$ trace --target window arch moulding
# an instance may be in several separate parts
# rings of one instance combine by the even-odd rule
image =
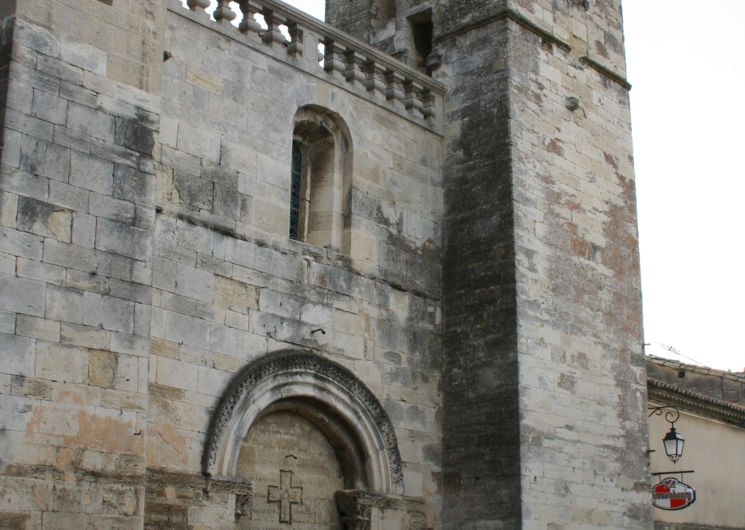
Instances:
[[[350,202],[352,175],[352,149],[351,134],[343,119],[331,110],[315,105],[306,105],[296,112],[293,123],[290,214],[289,237],[321,247],[328,247],[349,254],[351,245],[351,221]]]

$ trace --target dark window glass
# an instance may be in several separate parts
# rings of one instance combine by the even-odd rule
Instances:
[[[299,142],[293,140],[292,147],[291,187],[290,221],[289,232],[289,237],[296,240],[298,239],[301,196],[302,164],[302,149]]]

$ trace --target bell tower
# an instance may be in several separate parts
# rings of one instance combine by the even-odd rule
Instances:
[[[653,524],[648,489],[645,377],[633,160],[620,2],[561,0],[396,2],[392,22],[381,25],[378,6],[327,0],[327,21],[422,68],[449,87],[445,98],[442,340],[443,362],[443,528],[569,527],[581,523],[606,528],[647,528]],[[419,24],[431,23],[431,47],[423,46]],[[391,39],[381,28],[395,32]]]

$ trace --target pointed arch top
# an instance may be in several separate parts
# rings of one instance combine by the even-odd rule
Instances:
[[[203,473],[210,477],[235,477],[241,444],[254,422],[278,404],[299,400],[304,404],[299,410],[315,409],[321,418],[325,415],[333,418],[333,423],[344,429],[346,441],[356,446],[350,449],[361,456],[360,468],[361,486],[370,491],[403,496],[404,488],[402,464],[394,429],[387,414],[374,394],[349,369],[316,354],[292,350],[286,350],[265,356],[251,363],[238,373],[225,392],[212,418],[203,455]]]

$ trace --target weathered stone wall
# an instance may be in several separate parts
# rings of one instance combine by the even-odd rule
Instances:
[[[144,509],[146,433],[152,236],[154,231],[155,167],[152,156],[159,123],[157,98],[137,88],[143,81],[127,75],[129,83],[119,83],[118,61],[112,52],[111,31],[128,32],[134,20],[138,42],[149,29],[137,7],[106,13],[110,6],[97,2],[19,2],[17,14],[4,20],[3,41],[9,63],[0,181],[2,199],[1,278],[2,349],[0,397],[2,404],[2,524],[20,528],[104,527],[137,528],[142,526]],[[108,46],[98,46],[89,33],[106,29]]]
[[[165,62],[158,172],[156,235],[154,246],[148,467],[198,474],[209,415],[233,374],[256,357],[288,347],[310,348],[349,367],[380,399],[394,423],[404,462],[406,495],[427,498],[430,525],[438,519],[440,428],[436,417],[439,405],[439,218],[441,210],[440,136],[319,78],[310,76],[297,67],[279,61],[271,54],[287,55],[256,40],[245,42],[240,34],[218,33],[206,19],[175,8],[169,14],[166,48],[172,57]],[[304,105],[317,105],[336,113],[349,128],[348,148],[352,151],[351,220],[352,237],[349,255],[288,239],[290,167],[293,115]]]
[[[342,89],[343,77],[319,69],[314,76],[291,64],[282,46],[274,49],[257,38],[247,43],[173,2],[165,28],[165,3],[134,4],[131,10],[103,2],[45,5],[22,2],[3,35],[9,68],[2,162],[2,309],[3,497],[12,500],[2,519],[13,525],[157,527],[234,524],[235,494],[207,492],[200,464],[210,415],[232,375],[253,359],[287,346],[308,348],[348,366],[378,396],[394,423],[403,461],[407,497],[426,499],[419,524],[437,525],[440,509],[439,342],[440,286],[441,136],[371,101],[364,87]],[[337,114],[350,128],[344,149],[353,150],[350,198],[352,242],[348,254],[288,240],[290,151],[294,113],[303,105],[319,105]],[[167,57],[162,99],[159,95],[161,60]]]
[[[519,472],[520,462],[516,310],[511,141],[509,126],[508,39],[506,20],[496,25],[472,32],[468,46],[458,41],[448,41],[442,48],[449,64],[437,73],[458,85],[447,98],[446,107],[457,127],[452,128],[444,163],[445,190],[443,300],[444,453],[445,522],[448,527],[457,528],[469,524],[519,526],[521,499]]]
[[[436,75],[451,87],[445,109],[459,118],[446,139],[443,301],[444,401],[444,457],[445,525],[456,528],[471,524],[566,528],[583,523],[599,528],[634,528],[651,526],[644,447],[645,386],[630,122],[621,46],[602,54],[599,42],[622,43],[619,5],[563,2],[498,2],[475,11],[468,3],[450,2],[439,7],[434,39],[444,59]],[[463,268],[482,281],[469,287],[484,297],[470,306],[460,302],[469,288],[461,277]],[[466,451],[463,446],[470,430],[489,451]],[[472,234],[468,245],[462,242],[462,233]]]

